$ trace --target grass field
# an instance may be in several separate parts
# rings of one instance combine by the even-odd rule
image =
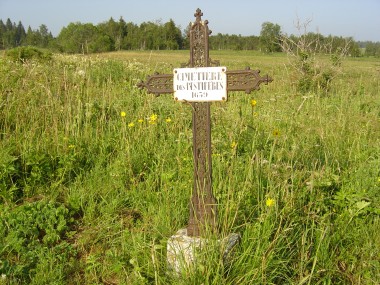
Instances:
[[[156,97],[136,88],[136,84],[155,71],[166,73],[188,61],[188,51],[153,51],[149,52],[119,52],[88,56],[54,55],[52,61],[13,62],[3,55],[0,62],[0,284],[380,284],[380,60],[367,58],[345,59],[327,89],[300,93],[296,87],[297,72],[283,54],[265,55],[253,52],[211,51],[210,57],[230,69],[244,69],[247,65],[273,77],[272,83],[249,95],[242,92],[229,93],[228,102],[212,104],[213,190],[218,202],[218,224],[222,235],[237,231],[243,238],[230,266],[225,268],[217,251],[210,254],[192,271],[179,278],[167,271],[166,246],[168,238],[187,223],[193,175],[192,149],[191,106],[174,101],[169,94]],[[323,66],[324,58],[316,59]]]

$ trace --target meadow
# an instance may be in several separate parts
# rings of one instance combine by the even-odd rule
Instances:
[[[218,202],[218,224],[221,237],[233,232],[241,234],[241,242],[231,262],[225,266],[218,250],[209,252],[195,268],[179,277],[167,270],[166,244],[169,237],[187,224],[193,177],[191,111],[189,104],[175,102],[171,95],[153,96],[135,86],[155,71],[166,73],[188,61],[188,51],[133,51],[108,53],[88,56],[55,54],[50,60],[13,61],[2,53],[0,61],[0,284],[300,284],[380,284],[380,60],[372,58],[347,58],[341,62],[327,88],[301,92],[296,88],[297,72],[285,54],[264,54],[242,51],[210,51],[210,57],[230,69],[242,69],[249,66],[273,77],[273,82],[250,94],[239,92],[229,93],[227,102],[212,103],[213,190]],[[327,59],[319,58],[321,65]]]

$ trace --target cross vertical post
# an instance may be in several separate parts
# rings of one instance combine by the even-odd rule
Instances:
[[[199,236],[203,234],[206,229],[216,233],[216,223],[217,213],[216,200],[212,192],[212,168],[211,145],[211,129],[210,106],[210,102],[192,102],[193,144],[194,173],[193,190],[190,206],[190,211],[189,220],[186,233],[190,236]],[[208,28],[208,21],[202,21],[200,17],[204,15],[199,8],[194,15],[196,18],[195,22],[191,25],[189,33],[190,41],[190,58],[189,67],[206,67],[210,65],[208,39],[210,32]]]

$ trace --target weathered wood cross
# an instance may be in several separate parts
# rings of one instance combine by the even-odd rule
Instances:
[[[190,206],[190,215],[187,230],[187,236],[201,236],[208,230],[213,232],[217,232],[217,204],[212,192],[211,132],[210,109],[210,102],[207,101],[207,93],[203,92],[200,97],[204,97],[199,101],[196,99],[189,102],[192,106],[193,134],[194,175],[193,190]],[[211,60],[209,56],[209,46],[208,37],[211,32],[208,27],[208,20],[202,21],[201,17],[203,14],[200,9],[197,9],[195,15],[195,22],[191,24],[189,33],[190,43],[190,59],[188,63],[181,66],[195,69],[204,67],[219,66],[219,62]],[[258,70],[252,70],[248,67],[244,70],[229,71],[222,69],[226,74],[227,80],[226,86],[222,86],[222,83],[218,82],[225,91],[244,91],[248,94],[253,90],[258,90],[261,83],[268,83],[273,80],[267,76],[261,77]],[[138,87],[147,89],[149,93],[157,95],[168,93],[175,93],[176,89],[173,85],[173,74],[155,74],[147,77],[146,81],[138,84]],[[191,75],[187,78],[191,81]],[[193,87],[197,90],[201,87]],[[179,68],[173,72],[178,72]],[[222,100],[227,100],[224,96]]]

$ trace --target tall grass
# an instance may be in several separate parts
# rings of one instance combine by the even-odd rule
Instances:
[[[0,59],[0,218],[0,284],[143,284],[378,284],[380,280],[379,214],[380,210],[380,100],[379,61],[350,58],[343,62],[342,73],[335,78],[328,94],[298,94],[292,79],[292,71],[283,55],[269,56],[246,52],[212,52],[211,57],[218,60],[229,69],[244,69],[247,64],[275,78],[273,83],[250,95],[239,92],[230,93],[228,102],[212,104],[213,190],[218,201],[220,235],[238,231],[243,237],[232,262],[225,268],[218,251],[209,253],[191,274],[179,278],[167,272],[166,245],[168,238],[187,223],[193,171],[192,156],[191,107],[175,101],[168,95],[156,97],[136,88],[137,83],[155,71],[168,73],[188,60],[188,52],[118,52],[91,57],[55,55],[49,63],[38,62],[14,63],[4,57]]]

